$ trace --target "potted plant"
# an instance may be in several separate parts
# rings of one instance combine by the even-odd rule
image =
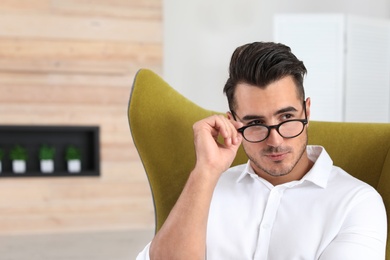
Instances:
[[[18,145],[15,145],[10,151],[10,159],[12,160],[12,164],[13,172],[16,173],[24,173],[26,170],[26,162],[28,158],[27,150],[22,146]]]
[[[39,155],[41,172],[46,173],[52,173],[54,170],[54,158],[56,150],[55,149],[53,146],[46,145],[42,145],[39,149]]]
[[[70,145],[66,148],[65,157],[66,162],[67,160],[68,171],[72,173],[77,173],[81,171],[81,156],[80,149],[72,145]]]
[[[4,156],[4,150],[0,148],[0,174],[2,171],[2,160]]]

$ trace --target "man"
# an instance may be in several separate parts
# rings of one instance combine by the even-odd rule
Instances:
[[[372,187],[356,179],[334,165],[323,147],[307,145],[311,99],[304,96],[303,79],[307,69],[291,52],[290,48],[282,44],[257,42],[236,48],[231,60],[228,79],[224,89],[227,96],[230,110],[225,117],[215,115],[195,123],[193,127],[197,160],[181,195],[166,221],[151,243],[139,255],[137,259],[209,259],[215,260],[237,259],[285,260],[298,259],[344,260],[349,259],[384,259],[387,231],[385,210],[381,197]],[[247,164],[229,168],[241,143],[249,159]],[[219,135],[223,137],[223,144],[216,141]]]

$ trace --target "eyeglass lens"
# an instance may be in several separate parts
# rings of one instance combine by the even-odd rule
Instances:
[[[258,142],[262,141],[268,137],[269,133],[271,130],[271,128],[276,128],[276,129],[281,136],[285,138],[292,138],[297,136],[302,133],[305,123],[299,120],[293,120],[291,121],[287,121],[280,124],[274,127],[269,127],[262,125],[257,125],[249,126],[243,130],[243,135],[246,140],[250,142]]]

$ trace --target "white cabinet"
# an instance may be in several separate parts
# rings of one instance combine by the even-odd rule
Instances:
[[[390,20],[369,18],[340,14],[281,14],[275,16],[274,25],[274,40],[290,46],[297,57],[303,61],[308,70],[308,74],[305,81],[306,96],[310,96],[312,100],[312,120],[360,122],[390,122]]]

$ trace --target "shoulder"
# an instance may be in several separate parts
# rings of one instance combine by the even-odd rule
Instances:
[[[321,179],[326,181],[327,190],[336,196],[347,195],[347,194],[356,196],[357,195],[370,194],[374,196],[379,196],[379,194],[373,187],[359,179],[353,176],[340,167],[334,165],[332,160],[327,152],[324,147],[318,146],[308,146],[308,155],[315,164],[313,167],[313,175],[316,175],[313,178]]]
[[[329,189],[336,195],[342,196],[347,199],[353,199],[357,202],[367,199],[373,199],[377,200],[382,201],[382,199],[380,195],[375,188],[351,175],[339,167],[335,166],[332,169],[328,184]]]
[[[218,181],[216,188],[217,193],[218,192],[225,191],[231,191],[235,189],[239,186],[240,181],[247,173],[247,164],[243,164],[235,166],[234,166],[230,168],[223,173]]]
[[[238,181],[238,180],[243,173],[244,175],[247,167],[247,164],[239,164],[241,165],[237,165],[230,168],[223,173],[222,174],[220,178],[220,182],[223,181],[227,181],[229,182],[234,181],[234,182]]]

